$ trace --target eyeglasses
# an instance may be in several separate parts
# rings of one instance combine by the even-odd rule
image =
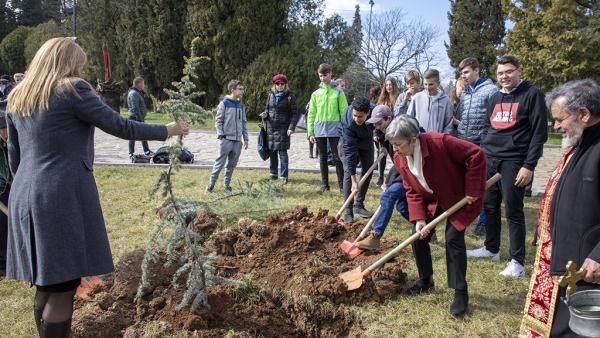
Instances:
[[[519,69],[520,68],[512,68],[514,69],[510,69],[503,72],[497,72],[497,77],[500,77],[504,75],[511,76],[515,71]]]

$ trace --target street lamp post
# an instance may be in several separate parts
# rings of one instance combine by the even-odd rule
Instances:
[[[369,66],[370,48],[371,30],[372,10],[374,4],[374,0],[370,0],[369,3],[370,7],[369,20],[368,33],[367,46],[366,61],[365,59],[366,65],[366,70],[365,89],[365,93],[368,98],[367,88],[369,81]]]

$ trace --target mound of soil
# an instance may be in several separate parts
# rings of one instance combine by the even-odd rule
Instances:
[[[265,221],[239,220],[238,227],[213,234],[208,247],[219,255],[215,265],[220,275],[245,282],[243,287],[221,285],[208,290],[209,309],[200,306],[194,313],[187,308],[177,309],[184,292],[182,288],[174,289],[170,283],[177,266],[165,268],[163,259],[150,265],[150,287],[139,302],[134,300],[141,277],[140,267],[144,254],[141,250],[130,253],[121,258],[111,279],[95,287],[87,300],[77,300],[73,321],[73,337],[141,337],[147,323],[157,323],[159,332],[165,334],[184,329],[203,337],[221,337],[225,335],[239,337],[333,337],[356,336],[362,332],[362,324],[345,305],[371,301],[379,302],[398,294],[405,282],[406,275],[402,270],[404,259],[397,257],[377,271],[358,290],[348,291],[342,280],[337,277],[339,273],[361,266],[365,268],[381,256],[363,254],[352,261],[338,248],[342,240],[354,238],[365,224],[340,225],[322,209],[316,214],[309,213],[304,206],[293,211],[270,215]],[[200,214],[189,226],[206,233],[217,227],[219,220],[215,214]],[[396,244],[383,241],[382,250],[390,249]]]

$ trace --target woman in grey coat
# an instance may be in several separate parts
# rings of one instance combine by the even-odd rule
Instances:
[[[7,262],[7,278],[26,281],[36,286],[34,316],[40,337],[69,337],[73,305],[73,297],[81,277],[105,274],[113,271],[113,263],[93,172],[94,127],[98,127],[106,132],[122,138],[142,140],[163,140],[174,135],[185,135],[189,131],[186,123],[172,123],[165,126],[140,123],[122,118],[99,99],[88,83],[79,78],[86,59],[85,53],[71,38],[54,38],[46,42],[36,53],[27,71],[28,76],[10,93],[7,116],[9,161],[14,178],[9,203],[9,228]]]

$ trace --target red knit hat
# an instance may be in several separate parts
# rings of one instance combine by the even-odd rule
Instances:
[[[287,78],[284,74],[276,74],[272,79],[272,84],[280,83],[284,83],[286,84],[288,83],[288,79]]]

